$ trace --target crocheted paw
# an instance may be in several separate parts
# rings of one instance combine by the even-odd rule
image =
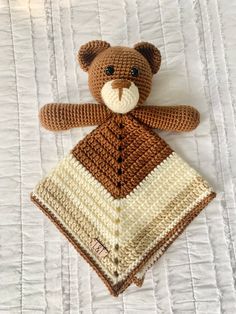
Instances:
[[[42,126],[47,129],[52,131],[67,130],[71,128],[85,126],[98,125],[108,120],[111,115],[111,113],[105,105],[101,104],[94,104],[90,103],[82,104],[56,104],[48,104],[42,107],[39,114],[40,121]]]

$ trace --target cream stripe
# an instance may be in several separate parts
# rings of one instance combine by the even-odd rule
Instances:
[[[135,224],[131,227],[137,228],[128,234],[128,239],[129,243],[136,242],[140,243],[140,240],[135,240],[141,232],[147,236],[147,232],[152,224],[156,225],[156,221],[160,221],[162,224],[169,216],[172,220],[174,215],[177,215],[185,208],[190,204],[199,196],[205,191],[211,191],[204,181],[203,181],[201,177],[194,177],[188,185],[183,187],[174,197],[170,198],[168,202],[166,202],[160,206],[159,205],[158,198],[153,205],[154,208],[156,208],[151,218],[146,220],[146,223],[140,222],[139,224]],[[144,207],[141,203],[139,206],[145,211],[149,213],[149,210]],[[127,246],[127,236],[122,243],[126,243]],[[140,211],[140,216],[142,214]],[[122,226],[123,229],[123,223]],[[122,234],[123,237],[123,231]]]
[[[157,239],[158,235],[171,223],[176,219],[181,219],[182,213],[189,209],[190,211],[192,205],[196,200],[206,193],[211,193],[211,190],[205,188],[204,183],[198,182],[193,182],[181,193],[160,213],[156,215],[150,224],[145,225],[142,229],[138,229],[135,237],[126,241],[125,246],[121,246],[120,252],[125,252],[127,257],[130,255],[135,256],[135,252],[138,256],[143,250],[146,245],[146,243],[150,243],[151,239]]]
[[[94,190],[95,187],[89,182],[84,180],[77,175],[77,179],[73,173],[77,173],[75,169],[70,171],[62,169],[60,169],[60,172],[56,172],[51,178],[56,184],[70,191],[72,197],[75,199],[79,198],[84,199],[84,202],[88,204],[89,211],[92,211],[96,217],[100,222],[109,226],[113,223],[117,217],[117,212],[111,207],[114,207],[114,200],[107,202],[104,202],[102,197]],[[117,206],[119,200],[115,200],[116,201],[115,205]],[[88,212],[88,208],[86,211]]]
[[[71,206],[71,202],[65,202],[65,196],[63,196],[63,200],[61,196],[61,195],[56,194],[57,198],[54,197],[53,192],[55,192],[55,186],[53,186],[47,185],[51,182],[48,180],[44,182],[48,187],[48,189],[44,188],[44,186],[43,185],[41,189],[42,190],[38,189],[38,193],[35,193],[40,200],[43,200],[45,205],[51,207],[49,208],[53,208],[52,213],[56,214],[61,217],[68,226],[75,232],[77,232],[80,237],[88,244],[89,236],[89,235],[94,236],[93,231],[93,226],[88,223],[84,218],[83,216],[76,217],[76,214],[72,213],[72,216],[68,215],[68,211],[69,211]],[[58,189],[57,192],[58,194]],[[62,204],[63,201],[63,206]]]
[[[65,191],[65,196],[70,196],[70,200],[75,204],[81,206],[77,209],[80,210],[89,218],[94,222],[100,221],[102,226],[106,225],[111,233],[115,221],[118,217],[117,213],[114,209],[118,207],[119,201],[114,199],[112,197],[104,198],[104,194],[106,194],[106,190],[102,187],[99,187],[99,182],[91,176],[91,175],[72,155],[64,159],[64,162],[61,162],[59,166],[45,179],[41,181],[40,185],[36,187],[35,192],[39,194],[39,187],[43,184],[45,190],[45,180],[51,179],[52,182],[61,189]],[[101,188],[104,190],[103,193],[99,194]],[[82,203],[86,204],[86,206],[82,206]],[[110,233],[109,236],[113,236]],[[93,218],[91,213],[93,213]]]
[[[88,191],[92,198],[96,200],[101,207],[102,205],[102,210],[111,215],[115,215],[115,209],[119,204],[119,200],[115,199],[103,186],[99,181],[95,179],[89,171],[71,154],[67,155],[60,163],[47,177],[52,177],[56,174],[60,174],[60,175],[65,177],[65,180],[67,180],[67,173],[71,177],[75,184]],[[114,212],[110,210],[114,208]]]
[[[102,212],[102,207],[99,212],[99,206],[86,191],[80,189],[80,185],[78,188],[69,180],[67,184],[63,181],[63,177],[60,182],[60,177],[54,176],[51,180],[52,184],[55,184],[61,192],[66,192],[64,197],[72,202],[72,208],[69,210],[72,212],[77,212],[77,215],[81,213],[87,218],[90,223],[98,228],[98,230],[105,232],[108,238],[114,238],[114,223],[115,219],[111,220],[109,216],[105,216]],[[69,193],[73,194],[73,197],[70,197]]]
[[[174,153],[162,163],[164,165],[158,165],[139,186],[137,190],[126,198],[123,206],[125,210],[121,214],[121,218],[123,222],[123,230],[121,239],[121,243],[124,243],[128,235],[131,237],[136,234],[137,228],[141,228],[147,224],[160,212],[166,207],[168,203],[176,197],[185,187],[189,185],[198,174],[184,162]]]
[[[61,176],[65,176],[68,174],[71,179],[75,181],[73,182],[90,194],[93,199],[101,206],[105,213],[115,218],[116,213],[115,210],[116,207],[119,206],[119,200],[115,199],[103,186],[75,157],[71,154],[66,162],[65,162],[60,169],[58,169]],[[111,211],[112,208],[115,211]]]

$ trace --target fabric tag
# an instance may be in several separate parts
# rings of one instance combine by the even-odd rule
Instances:
[[[94,238],[91,242],[91,246],[90,246],[91,248],[99,259],[105,257],[108,253],[108,251],[102,244],[98,239]]]

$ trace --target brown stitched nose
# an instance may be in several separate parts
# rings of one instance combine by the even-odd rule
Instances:
[[[131,82],[129,80],[123,79],[117,79],[113,81],[111,85],[113,89],[119,89],[119,100],[121,100],[123,91],[123,88],[129,88],[131,86]]]
[[[120,88],[118,89],[123,88],[129,88],[131,86],[131,82],[129,80],[123,79],[117,79],[113,81],[112,84],[111,83],[113,89]]]

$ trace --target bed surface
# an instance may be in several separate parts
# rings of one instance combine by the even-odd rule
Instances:
[[[115,314],[158,313],[199,314],[236,313],[236,257],[235,253],[236,227],[235,183],[236,173],[236,126],[235,121],[236,79],[236,19],[236,2],[196,0],[124,0],[120,1],[96,0],[33,0],[0,0],[0,146],[0,313],[78,313]],[[150,41],[160,49],[162,56],[161,70],[153,79],[152,92],[146,103],[152,105],[191,104],[201,112],[201,124],[195,131],[188,133],[158,132],[175,151],[206,178],[217,192],[217,197],[189,226],[164,255],[148,272],[141,288],[131,285],[118,299],[110,296],[107,289],[97,275],[53,225],[31,202],[29,196],[36,183],[81,139],[94,127],[78,128],[71,131],[52,133],[39,126],[38,111],[43,104],[50,102],[63,102],[78,103],[94,101],[88,90],[87,75],[79,67],[76,60],[76,54],[81,44],[93,39],[103,39],[114,45],[126,45],[131,46],[140,41]]]

